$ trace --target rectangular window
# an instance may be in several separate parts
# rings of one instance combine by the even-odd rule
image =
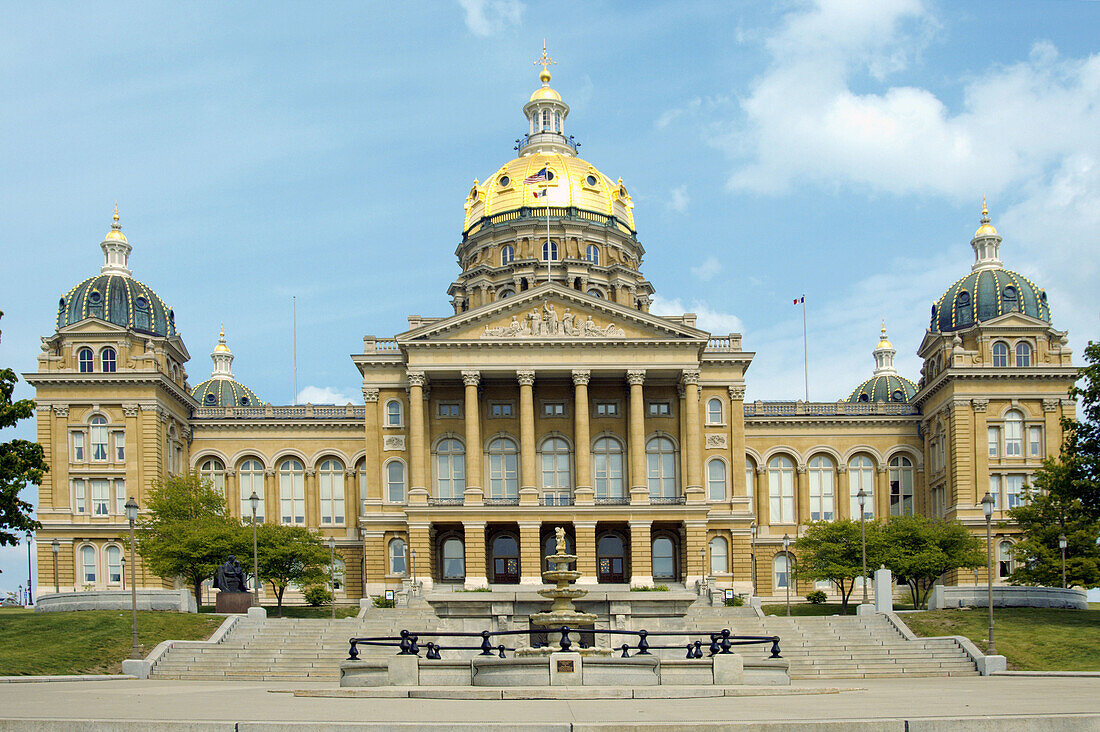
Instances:
[[[92,511],[93,515],[102,516],[108,515],[109,511],[109,482],[105,479],[93,479],[90,481],[91,487],[91,493]]]
[[[72,462],[83,462],[85,459],[85,436],[83,432],[72,432]]]
[[[437,415],[442,418],[459,418],[461,415],[461,404],[457,402],[439,402],[437,405]]]
[[[1033,426],[1029,428],[1029,445],[1030,455],[1033,457],[1043,457],[1042,442],[1042,428],[1037,426]]]
[[[72,482],[72,488],[74,503],[74,508],[77,513],[86,513],[85,492],[85,481],[82,479],[74,479]]]
[[[119,478],[114,480],[115,500],[116,514],[121,516],[125,514],[125,504],[127,499],[126,490],[125,479]]]
[[[817,521],[822,520],[829,521],[833,520],[834,508],[834,474],[832,470],[818,469],[811,469],[809,477],[810,521]]]
[[[1011,509],[1019,506],[1023,503],[1024,493],[1024,475],[1017,474],[1005,476],[1005,488],[1006,508]]]
[[[1023,454],[1023,430],[1022,421],[1018,419],[1016,420],[1006,420],[1005,425],[1005,434],[1004,438],[1005,445],[1004,452],[1006,457],[1021,457]]]
[[[514,418],[514,405],[510,402],[490,402],[489,416],[493,418]]]
[[[563,417],[565,414],[565,406],[564,402],[547,402],[543,404],[543,417]]]
[[[106,461],[108,458],[108,431],[105,424],[93,424],[90,427],[90,438],[91,454],[92,460],[99,461]]]
[[[671,412],[671,403],[667,401],[655,401],[648,404],[648,413],[650,417],[659,417],[670,416]]]
[[[754,495],[755,481],[755,469],[752,463],[746,462],[745,471],[746,494],[750,500],[750,506],[754,505],[751,502]]]
[[[945,491],[945,487],[942,485],[933,487],[931,496],[932,502],[932,514],[937,517],[942,517],[945,512],[945,505],[944,501]]]
[[[122,431],[117,431],[113,433],[114,441],[114,446],[115,462],[125,462],[125,433]]]
[[[768,471],[769,485],[769,497],[770,521],[775,524],[794,523],[794,474],[792,469],[773,469]]]
[[[1001,475],[990,475],[989,492],[991,496],[992,496],[995,510],[1000,510],[1002,505],[1001,492]]]
[[[342,469],[324,470],[319,472],[319,495],[321,507],[321,523],[327,525],[342,525],[344,521],[344,507],[345,503],[344,484],[344,474]]]
[[[989,457],[997,457],[999,452],[1000,432],[999,427],[988,427],[987,433],[988,435],[988,453]]]
[[[116,547],[109,547],[106,552],[108,568],[108,581],[112,584],[120,584],[122,579],[121,562],[121,551]]]
[[[280,471],[279,478],[280,503],[282,523],[293,525],[304,525],[305,496],[304,485],[304,477],[302,473],[297,471]]]
[[[595,402],[595,413],[597,417],[619,417],[619,406],[617,402]]]

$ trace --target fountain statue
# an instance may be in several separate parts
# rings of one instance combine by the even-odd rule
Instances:
[[[592,628],[597,618],[596,614],[579,612],[574,606],[573,601],[586,595],[588,591],[577,587],[570,587],[582,574],[577,571],[565,568],[578,559],[576,555],[567,553],[566,537],[564,528],[559,526],[555,530],[556,541],[555,554],[547,557],[547,561],[553,568],[543,573],[543,578],[548,582],[557,585],[552,588],[538,590],[538,594],[553,600],[550,610],[533,614],[529,617],[532,625],[546,628],[548,632],[566,626],[572,631]],[[545,647],[520,649],[516,654],[525,656],[546,655],[556,651],[556,646],[543,646]],[[593,646],[576,649],[583,655],[611,655],[613,648]]]

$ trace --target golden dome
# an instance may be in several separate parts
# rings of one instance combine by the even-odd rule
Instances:
[[[104,238],[105,241],[118,241],[128,243],[125,236],[121,231],[121,226],[119,222],[119,213],[117,203],[116,203],[114,208],[113,217],[113,221],[111,229]]]
[[[219,341],[214,350],[215,353],[231,353],[225,341],[224,327],[222,326],[219,333]]]
[[[991,225],[985,198],[983,198],[981,224],[974,234],[974,238],[986,236],[998,236],[997,230]]]
[[[468,231],[483,218],[525,207],[542,207],[548,204],[553,207],[571,207],[615,217],[633,231],[635,227],[633,215],[633,204],[627,191],[620,181],[614,182],[588,162],[580,158],[556,153],[537,153],[514,159],[501,167],[482,184],[475,183],[467,198],[464,231]],[[545,166],[552,175],[548,186],[523,183],[527,178],[539,172]],[[534,194],[542,190],[548,191],[546,196],[536,198]]]
[[[892,345],[887,338],[887,335],[885,327],[885,319],[883,319],[881,331],[881,335],[880,340],[875,349],[893,349]]]
[[[529,101],[535,101],[548,100],[560,102],[562,101],[561,95],[547,84],[543,84],[545,85],[535,90],[532,94]],[[546,77],[550,77],[547,72]]]

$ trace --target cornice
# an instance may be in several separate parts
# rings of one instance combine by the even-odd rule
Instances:
[[[952,379],[969,381],[992,380],[1036,381],[1065,380],[1075,381],[1080,376],[1080,370],[1076,367],[1052,366],[1042,366],[1023,368],[994,368],[983,366],[956,367],[952,366],[938,373],[932,382],[922,387],[912,399],[911,403],[919,405],[941,389]]]
[[[28,384],[37,388],[41,386],[53,385],[102,386],[106,385],[135,386],[158,386],[190,410],[200,405],[188,392],[160,372],[130,372],[122,371],[114,373],[33,372],[23,375]]]

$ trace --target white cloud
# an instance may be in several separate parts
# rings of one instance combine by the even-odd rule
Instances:
[[[669,299],[655,293],[651,307],[651,313],[658,315],[682,315],[693,311],[697,316],[697,327],[713,334],[722,335],[729,333],[740,333],[743,329],[742,321],[735,315],[716,311],[698,300],[692,300],[690,307],[686,307],[679,298]]]
[[[685,213],[690,201],[690,197],[687,191],[687,184],[672,189],[669,194],[669,198],[667,204],[672,211],[679,213]]]
[[[329,404],[344,405],[350,403],[361,403],[361,400],[355,399],[347,395],[330,387],[320,387],[311,385],[305,387],[299,391],[297,398],[297,404]]]
[[[477,36],[487,37],[506,28],[520,23],[524,6],[519,0],[457,0],[465,12],[465,22],[468,29]]]
[[[708,281],[721,272],[722,266],[718,259],[714,256],[710,256],[699,265],[690,267],[691,272],[698,278],[703,281]]]

